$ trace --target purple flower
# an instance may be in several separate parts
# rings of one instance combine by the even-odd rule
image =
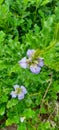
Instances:
[[[32,64],[30,67],[30,71],[35,74],[41,73],[40,72],[41,68],[36,64]]]
[[[10,95],[13,97],[11,98],[16,98],[17,97],[17,93],[16,95],[15,91],[12,91]]]
[[[35,50],[33,49],[28,49],[27,54],[27,56],[28,58],[25,57],[20,60],[19,63],[21,67],[25,69],[28,68],[29,68],[32,73],[36,74],[40,73],[41,67],[45,66],[44,65],[44,61],[43,58],[39,57],[38,58],[34,56],[35,52]],[[33,55],[35,58],[33,60]]]
[[[32,56],[35,52],[35,50],[33,49],[28,49],[27,54],[28,58],[31,57],[32,57]]]
[[[26,57],[22,58],[19,62],[20,66],[25,69],[28,67],[26,66],[28,66]]]
[[[21,87],[23,94],[26,94],[27,92],[26,88],[23,86],[21,86]]]
[[[39,58],[38,61],[38,65],[41,67],[45,66],[44,65],[44,59],[43,58]]]
[[[27,91],[25,87],[24,86],[14,85],[14,91],[11,92],[12,99],[13,98],[19,97],[18,98],[19,100],[23,99],[25,94],[27,94]]]
[[[18,98],[19,100],[24,99],[24,95],[25,94],[21,93],[19,95],[18,93]]]
[[[20,87],[18,86],[20,85],[15,85],[13,86],[15,90]]]

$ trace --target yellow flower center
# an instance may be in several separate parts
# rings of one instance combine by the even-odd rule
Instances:
[[[22,91],[22,89],[20,88],[16,88],[15,92],[16,90],[16,94],[20,94]]]

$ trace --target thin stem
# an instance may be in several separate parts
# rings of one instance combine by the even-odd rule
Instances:
[[[41,93],[39,92],[35,93],[30,94],[30,98],[32,96],[39,95]]]
[[[56,102],[56,116],[59,116],[59,103]]]
[[[52,81],[52,75],[51,73],[51,78],[47,88],[44,94],[41,104],[41,108],[40,109],[42,108],[44,101],[45,98],[51,85]]]

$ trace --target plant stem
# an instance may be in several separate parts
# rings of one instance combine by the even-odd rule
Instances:
[[[51,73],[51,78],[47,88],[45,92],[42,100],[40,110],[42,108],[44,101],[45,98],[51,85],[52,81],[52,75]]]

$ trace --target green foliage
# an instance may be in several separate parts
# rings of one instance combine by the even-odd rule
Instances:
[[[57,94],[59,91],[59,1],[57,0],[0,0],[0,117],[1,127],[4,123],[5,127],[11,125],[15,124],[18,126],[17,130],[27,130],[25,129],[32,130],[58,130],[59,125],[58,121],[59,117],[59,110],[57,114],[57,105],[56,107],[57,99]],[[44,58],[44,66],[39,74],[35,75],[36,74],[31,73],[29,69],[22,69],[18,63],[21,58],[25,57],[28,49],[33,49],[37,50],[35,56],[39,56]],[[28,93],[26,94],[24,99],[22,100],[18,100],[17,98],[13,99],[10,94],[12,90],[13,92],[13,87],[15,84],[24,85],[26,88]],[[20,117],[25,117],[25,118],[24,122],[20,122]]]

